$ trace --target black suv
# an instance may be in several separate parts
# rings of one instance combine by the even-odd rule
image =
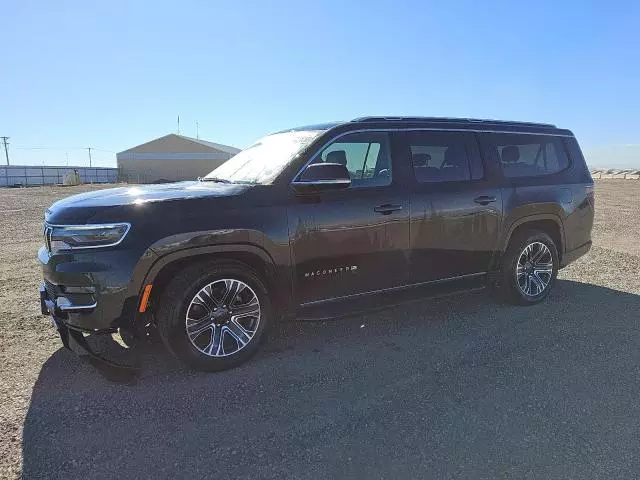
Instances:
[[[94,356],[86,340],[87,334],[120,332],[128,343],[141,336],[147,326],[155,327],[167,348],[177,357],[197,369],[215,371],[238,365],[254,354],[269,323],[281,316],[328,318],[403,301],[413,297],[491,286],[511,301],[524,305],[540,302],[549,294],[559,269],[589,251],[594,213],[593,182],[573,132],[548,124],[450,118],[395,117],[366,117],[347,122],[300,127],[268,135],[197,181],[151,186],[130,186],[81,194],[59,201],[45,211],[44,245],[39,252],[45,280],[40,291],[43,313],[51,315],[65,345]]]

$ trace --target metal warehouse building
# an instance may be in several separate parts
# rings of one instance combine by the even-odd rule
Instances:
[[[240,149],[203,140],[175,134],[170,134],[116,154],[120,180],[132,183],[148,183],[168,181],[193,180],[210,172],[240,151]]]

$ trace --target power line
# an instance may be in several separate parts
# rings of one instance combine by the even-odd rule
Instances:
[[[3,141],[5,153],[7,167],[8,166],[10,165],[8,151],[8,145],[7,140],[11,137],[4,136],[2,137],[0,137]]]
[[[103,149],[100,149],[92,147],[92,150],[98,151],[106,153],[111,153],[115,154],[117,152]]]
[[[13,149],[22,150],[62,150],[66,151],[73,150],[86,150],[88,147],[58,147],[36,146],[32,146],[34,147],[19,145],[14,145]],[[98,151],[106,153],[110,153],[114,154],[117,152],[109,150],[92,147],[90,148],[94,151]]]

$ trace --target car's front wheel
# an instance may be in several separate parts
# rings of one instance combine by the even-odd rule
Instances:
[[[528,305],[538,303],[548,296],[556,280],[559,265],[557,247],[549,235],[540,231],[530,230],[517,233],[511,241],[505,253],[502,268],[501,288],[508,300],[515,304]]]
[[[196,369],[206,371],[218,371],[234,367],[246,361],[257,351],[261,337],[271,317],[271,306],[266,286],[254,270],[240,262],[230,261],[214,261],[189,267],[178,274],[167,286],[162,293],[156,315],[159,333],[164,343],[171,352],[181,360]]]

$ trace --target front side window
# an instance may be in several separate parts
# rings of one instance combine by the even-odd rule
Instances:
[[[392,168],[390,155],[388,134],[383,132],[364,132],[345,135],[328,146],[316,157],[315,162],[338,163],[345,165],[351,178],[351,188],[385,186],[391,184],[392,178]]]
[[[270,184],[298,154],[324,132],[324,130],[300,130],[273,134],[264,137],[251,146],[235,155],[203,178],[202,181],[216,181],[226,183],[241,183]]]
[[[471,176],[469,156],[463,136],[453,133],[413,132],[407,135],[408,148],[416,179],[420,183],[431,183],[469,181]],[[481,171],[477,175],[481,175]]]
[[[568,167],[569,162],[559,137],[536,135],[521,135],[497,134],[491,136],[491,147],[497,155],[503,172],[506,177],[530,177],[547,175],[559,172]]]

